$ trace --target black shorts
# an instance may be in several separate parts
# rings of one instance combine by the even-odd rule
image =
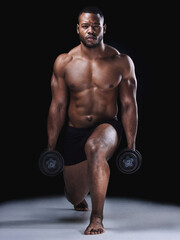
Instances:
[[[85,145],[87,140],[93,132],[97,126],[104,123],[108,123],[114,127],[117,132],[118,136],[118,144],[119,146],[122,136],[122,127],[121,123],[117,118],[113,118],[113,119],[102,121],[92,127],[88,128],[77,128],[69,126],[67,128],[65,132],[64,141],[64,148],[62,154],[64,158],[65,164],[66,166],[71,165],[73,165],[83,161],[86,160]]]

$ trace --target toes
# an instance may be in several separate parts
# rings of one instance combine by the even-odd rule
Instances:
[[[75,206],[74,204],[74,209],[78,211],[88,211],[89,209],[88,210],[88,205],[85,199],[82,201],[82,202]]]
[[[88,235],[92,235],[104,233],[104,229],[100,228],[96,229],[87,230],[89,229],[87,229],[84,233]]]
[[[89,209],[88,208],[84,208],[76,206],[74,206],[74,209],[77,211],[88,211]]]
[[[96,233],[99,234],[103,233],[105,231],[101,228],[100,228],[96,230]]]
[[[92,229],[90,232],[90,234],[100,234],[104,232],[102,228],[98,228],[100,229]]]

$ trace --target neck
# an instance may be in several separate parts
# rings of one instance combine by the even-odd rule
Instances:
[[[94,59],[100,57],[102,57],[103,52],[104,53],[105,45],[102,40],[101,42],[97,47],[91,48],[87,48],[89,47],[83,46],[85,45],[81,42],[80,46],[82,55],[86,57],[87,58]]]

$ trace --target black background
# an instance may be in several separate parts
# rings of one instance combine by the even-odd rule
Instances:
[[[143,163],[140,171],[132,175],[124,175],[117,170],[115,160],[110,161],[111,173],[108,191],[109,196],[131,197],[180,204],[179,189],[179,176],[178,133],[178,88],[179,76],[178,72],[179,64],[179,22],[180,9],[172,3],[154,4],[146,2],[142,4],[120,1],[83,1],[83,3],[75,1],[51,1],[41,3],[25,2],[20,4],[14,3],[4,5],[4,13],[2,35],[2,77],[1,81],[2,111],[2,127],[1,186],[1,201],[5,200],[56,194],[63,194],[63,188],[64,184],[62,174],[53,178],[42,175],[38,167],[38,159],[41,152],[46,146],[47,142],[46,125],[48,110],[51,99],[50,82],[54,60],[60,54],[68,51],[80,43],[76,32],[77,16],[82,7],[89,5],[96,5],[104,12],[107,31],[103,41],[115,47],[121,52],[128,54],[133,60],[135,64],[138,83],[137,99],[139,108],[139,125],[137,139],[137,146],[143,157]]]

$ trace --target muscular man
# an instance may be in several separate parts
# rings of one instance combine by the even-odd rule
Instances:
[[[138,114],[136,98],[137,85],[134,66],[132,59],[125,54],[121,54],[114,48],[108,45],[103,42],[103,36],[106,31],[106,26],[104,23],[104,17],[101,11],[95,7],[87,7],[80,12],[78,19],[77,30],[80,40],[80,44],[67,53],[59,55],[54,63],[53,72],[51,81],[52,95],[52,101],[50,105],[47,124],[48,138],[48,149],[52,150],[56,148],[57,140],[66,120],[68,124],[65,134],[64,141],[65,148],[64,153],[65,164],[63,174],[65,185],[65,194],[67,198],[73,205],[76,210],[88,211],[88,205],[85,198],[90,192],[92,207],[90,222],[84,233],[87,234],[99,234],[104,232],[103,219],[103,209],[109,180],[110,172],[108,161],[113,155],[119,146],[122,134],[122,126],[124,130],[127,142],[127,148],[135,150],[135,146],[138,120]],[[117,113],[119,103],[121,107],[121,119],[117,119]]]

